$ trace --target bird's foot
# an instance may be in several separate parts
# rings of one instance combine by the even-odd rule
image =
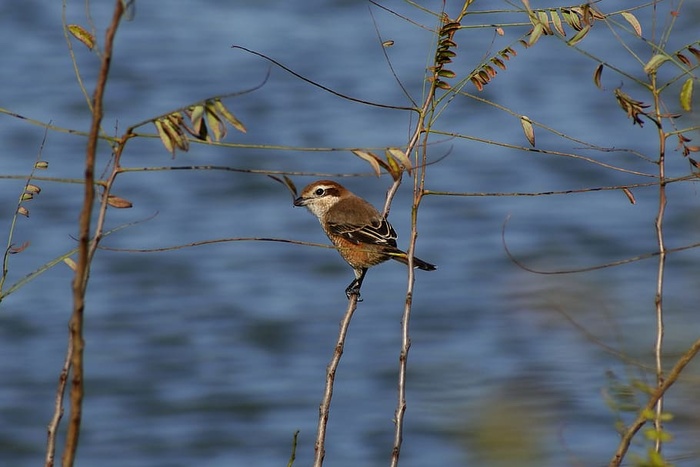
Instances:
[[[362,301],[360,291],[360,285],[357,280],[355,280],[346,288],[345,292],[348,299],[349,300],[350,300],[352,295],[356,295],[357,297],[357,301],[360,302]]]

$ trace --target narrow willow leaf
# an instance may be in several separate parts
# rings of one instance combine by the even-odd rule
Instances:
[[[533,125],[528,117],[523,115],[520,120],[522,128],[527,139],[531,146],[535,147],[535,137]]]
[[[225,107],[223,103],[220,99],[216,99],[214,102],[215,109],[217,110],[218,114],[231,124],[235,129],[243,133],[247,133],[247,130],[243,123],[239,120]]]
[[[25,191],[29,193],[39,194],[41,192],[41,188],[38,186],[31,184],[27,184],[25,188]]]
[[[44,169],[48,169],[49,165],[50,164],[46,161],[38,161],[34,164],[34,168],[37,169],[43,170]]]
[[[552,35],[552,31],[549,25],[549,18],[546,12],[547,11],[539,10],[541,11],[537,11],[537,17],[539,21],[539,22],[543,27],[543,31],[545,35]]]
[[[691,46],[687,47],[687,50],[693,54],[696,60],[698,60],[700,63],[700,50],[697,49]]]
[[[543,25],[538,23],[534,26],[527,43],[528,47],[532,46],[537,42],[544,32],[544,28]]]
[[[170,137],[172,142],[180,149],[186,152],[189,148],[189,142],[185,134],[180,125],[182,123],[182,119],[180,115],[176,113],[177,114],[172,114],[162,120],[164,130]]]
[[[632,14],[628,12],[622,12],[620,13],[627,22],[631,25],[635,32],[638,37],[642,37],[642,29],[640,24],[636,17]]]
[[[92,50],[94,47],[94,37],[85,29],[81,25],[72,24],[68,26],[69,32],[78,40],[84,44],[88,49]]]
[[[588,33],[590,31],[591,27],[590,25],[587,25],[584,27],[573,36],[567,43],[570,47],[576,44],[582,40]]]
[[[688,67],[692,67],[692,62],[686,56],[679,52],[675,54],[678,60]]]
[[[683,85],[680,94],[680,102],[681,106],[686,112],[690,112],[692,109],[692,98],[694,81],[692,77],[686,80]]]
[[[158,119],[153,122],[156,128],[158,134],[163,144],[167,151],[174,155],[174,145],[172,140],[169,134],[165,129],[161,120]]]
[[[130,208],[134,205],[129,201],[123,198],[109,194],[107,200],[107,204],[112,207],[121,209]]]
[[[396,159],[407,171],[410,175],[413,167],[411,162],[409,158],[401,149],[397,148],[388,148],[386,151],[387,158],[392,157]]]
[[[371,165],[378,178],[381,174],[380,161],[379,157],[369,152],[361,150],[352,150],[352,153],[366,161]]]
[[[489,60],[493,63],[498,67],[503,70],[507,69],[506,68],[505,64],[502,60],[497,57],[494,57]]]
[[[646,74],[650,74],[655,72],[662,64],[670,59],[669,55],[661,54],[656,54],[646,63],[643,69]]]
[[[221,119],[215,111],[215,107],[211,106],[208,104],[206,108],[206,116],[207,124],[213,136],[215,141],[219,141],[225,137],[226,133],[226,127]]]
[[[190,120],[194,134],[200,134],[202,129],[203,119],[205,113],[205,109],[203,105],[197,105],[190,108],[191,110],[190,115]]]
[[[554,10],[550,10],[550,14],[552,22],[553,25],[555,29],[561,36],[565,37],[566,33],[563,27],[563,25],[558,13],[557,10],[553,9]]]
[[[454,78],[456,75],[456,73],[450,70],[446,69],[440,69],[437,74],[442,77],[447,78]]]
[[[601,62],[601,64],[599,64],[594,73],[594,77],[593,77],[595,85],[600,89],[602,89],[601,78],[604,66]]]
[[[632,192],[627,188],[623,188],[623,191],[624,193],[627,197],[631,204],[636,204],[636,200]]]
[[[75,262],[72,258],[68,257],[67,257],[63,259],[63,261],[71,270],[75,271],[77,267],[76,263]]]

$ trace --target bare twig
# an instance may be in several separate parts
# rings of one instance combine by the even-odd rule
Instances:
[[[619,467],[629,447],[632,439],[639,430],[648,420],[648,412],[654,409],[658,402],[664,395],[672,385],[676,382],[686,365],[690,363],[700,350],[700,339],[695,341],[686,353],[681,357],[670,371],[664,381],[654,392],[650,397],[645,407],[640,410],[639,414],[635,420],[627,429],[623,434],[617,449],[612,459],[609,464],[609,467]]]
[[[58,430],[58,426],[63,415],[63,403],[65,392],[72,356],[72,340],[69,338],[67,351],[62,370],[59,376],[59,381],[56,396],[53,416],[47,428],[47,449],[45,461],[45,467],[53,467],[55,455],[55,443]]]
[[[343,351],[348,330],[352,316],[357,306],[358,294],[351,294],[348,303],[348,307],[340,325],[339,333],[333,355],[327,367],[324,394],[319,409],[319,417],[315,447],[314,467],[322,467],[325,454],[325,443],[326,429],[329,415],[335,376]]]
[[[63,467],[73,467],[79,439],[82,416],[82,405],[84,392],[83,357],[84,348],[83,329],[83,315],[85,307],[85,297],[89,276],[91,257],[90,235],[92,212],[95,196],[94,175],[97,146],[103,113],[103,99],[111,62],[114,39],[118,26],[124,12],[122,0],[117,0],[111,22],[106,32],[105,46],[92,103],[92,121],[86,151],[84,197],[79,222],[79,235],[78,258],[73,283],[73,310],[69,325],[71,354],[70,365],[72,374],[70,396],[70,416],[62,460]]]

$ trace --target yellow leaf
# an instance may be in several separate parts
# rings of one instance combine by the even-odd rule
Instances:
[[[63,259],[63,261],[68,267],[74,271],[76,270],[77,266],[75,262],[72,258],[68,257],[67,257]]]
[[[134,205],[131,202],[123,198],[109,194],[107,200],[107,204],[112,207],[122,209],[126,208],[130,208]]]
[[[683,85],[680,94],[680,102],[681,106],[686,112],[690,112],[692,109],[692,100],[693,88],[694,82],[692,77],[686,80]]]
[[[599,64],[594,73],[594,82],[596,86],[600,89],[602,89],[601,78],[604,66],[601,62],[601,64]]]
[[[397,148],[388,148],[386,151],[387,158],[392,157],[398,161],[407,171],[410,175],[413,167],[410,160],[403,151]]]
[[[622,12],[620,13],[627,22],[631,25],[635,32],[638,37],[642,37],[642,29],[640,24],[636,17],[632,14],[628,12]]]
[[[570,47],[576,44],[582,40],[588,33],[590,31],[591,27],[590,25],[587,25],[584,27],[573,36],[567,43]]]
[[[378,177],[381,175],[381,171],[379,161],[380,163],[379,157],[369,152],[361,150],[352,150],[352,153],[366,161],[370,164]]]
[[[563,27],[561,19],[557,11],[557,10],[552,9],[554,10],[550,10],[550,14],[553,26],[560,35],[565,37],[566,33]]]
[[[84,44],[88,49],[92,50],[94,47],[94,37],[85,29],[81,26],[73,24],[67,26],[69,31],[77,40],[78,40]]]
[[[646,74],[650,74],[655,72],[662,64],[670,59],[669,55],[661,54],[656,54],[646,63],[643,69]]]
[[[533,125],[528,117],[523,115],[521,118],[521,125],[525,135],[527,139],[531,146],[535,147],[535,137]]]
[[[247,132],[246,128],[241,121],[236,118],[224,105],[218,98],[214,102],[214,106],[220,116],[221,116],[231,124],[234,128],[243,133]]]

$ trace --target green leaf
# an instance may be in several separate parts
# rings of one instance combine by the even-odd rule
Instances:
[[[650,59],[644,67],[644,72],[647,74],[651,74],[655,72],[662,64],[670,59],[669,55],[661,54],[656,54]]]
[[[690,112],[692,109],[692,98],[694,81],[692,77],[686,80],[683,85],[680,94],[680,105],[686,112]]]
[[[628,12],[622,12],[620,13],[623,17],[633,28],[637,36],[641,37],[642,35],[642,29],[640,24],[636,17],[632,14]]]

